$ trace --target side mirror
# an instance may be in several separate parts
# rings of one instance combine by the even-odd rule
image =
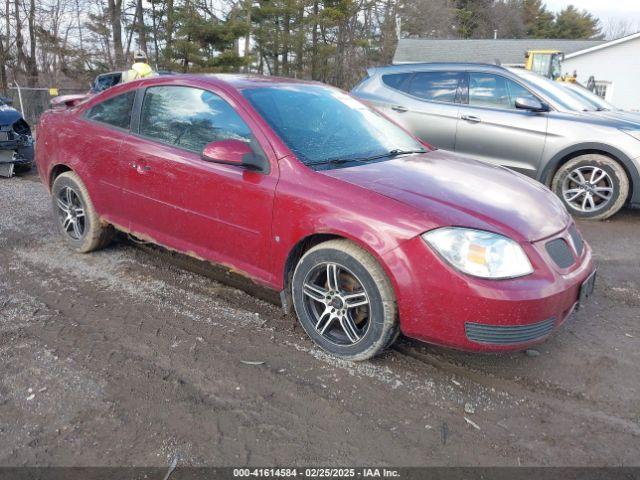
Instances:
[[[516,109],[526,110],[534,112],[545,112],[549,110],[547,106],[543,104],[538,100],[534,98],[530,97],[518,97],[515,102]]]
[[[254,170],[263,170],[263,159],[254,153],[250,146],[245,142],[233,139],[225,140],[212,142],[206,145],[201,156],[202,160],[212,162],[237,166]]]

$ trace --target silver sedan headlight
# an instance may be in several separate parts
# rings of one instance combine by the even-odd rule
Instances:
[[[435,251],[453,266],[460,271],[473,276],[492,279],[501,279],[518,277],[527,275],[533,272],[532,266],[525,252],[518,243],[504,236],[485,231],[456,227],[444,227],[424,233],[422,237]]]

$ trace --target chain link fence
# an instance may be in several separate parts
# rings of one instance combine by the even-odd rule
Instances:
[[[9,96],[13,101],[13,107],[21,111],[23,116],[29,124],[34,130],[41,114],[46,110],[50,108],[50,101],[55,95],[51,96],[52,91],[48,88],[37,88],[12,86],[9,91]],[[57,95],[82,94],[88,90],[72,89],[68,89],[57,89]]]

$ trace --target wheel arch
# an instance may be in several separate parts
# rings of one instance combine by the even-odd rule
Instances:
[[[72,168],[65,164],[57,164],[52,167],[49,174],[48,183],[48,187],[50,191],[56,178],[60,175],[65,172],[74,171]]]
[[[361,248],[374,257],[374,258],[380,265],[389,279],[395,296],[396,294],[396,286],[395,281],[388,268],[382,260],[381,256],[374,251],[365,243],[360,240],[342,232],[319,232],[306,235],[297,241],[289,251],[283,266],[283,289],[279,292],[283,310],[285,313],[289,313],[293,305],[291,295],[290,287],[295,267],[302,256],[310,249],[315,246],[330,240],[346,240],[351,242]]]
[[[600,154],[608,157],[620,164],[627,174],[630,184],[630,190],[627,202],[636,203],[640,202],[640,188],[636,189],[640,184],[640,175],[637,168],[631,158],[618,149],[609,145],[595,142],[575,145],[559,152],[548,161],[538,178],[539,181],[549,187],[555,174],[562,165],[579,156],[589,154]]]

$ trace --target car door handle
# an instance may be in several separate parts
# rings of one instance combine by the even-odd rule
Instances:
[[[130,165],[133,168],[139,173],[145,173],[150,171],[151,167],[148,165],[136,162],[131,162]]]
[[[391,109],[397,112],[403,113],[408,111],[409,110],[405,107],[400,105],[395,105],[391,107]]]
[[[478,117],[470,115],[465,115],[461,116],[461,119],[472,123],[480,123],[482,120]]]

